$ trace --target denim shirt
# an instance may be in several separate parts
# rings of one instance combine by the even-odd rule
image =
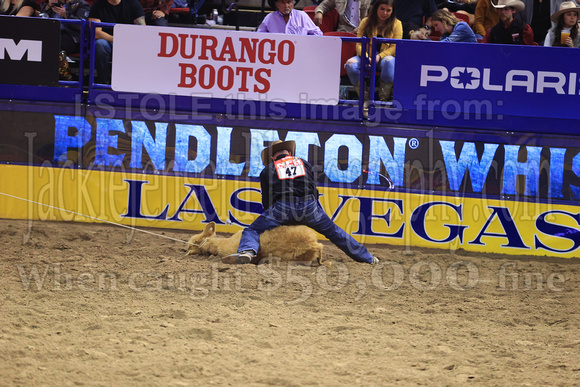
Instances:
[[[477,43],[477,40],[473,31],[466,22],[462,21],[456,24],[451,34],[446,34],[442,35],[440,41],[449,42],[468,42]]]
[[[320,29],[314,23],[308,14],[302,11],[292,9],[288,23],[284,20],[283,16],[279,11],[275,11],[267,15],[256,31],[258,32],[279,33],[302,35],[314,35],[321,36],[323,35]]]

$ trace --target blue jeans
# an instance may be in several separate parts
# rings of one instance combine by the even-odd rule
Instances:
[[[167,26],[167,23],[165,17],[163,17],[155,19],[152,18],[152,13],[149,13],[145,15],[145,19],[146,25],[165,26]]]
[[[380,79],[384,82],[394,82],[395,62],[395,57],[391,56],[386,56],[380,60],[377,64],[377,68],[380,72]],[[356,56],[348,60],[350,61],[354,59],[354,63],[348,63],[345,65],[349,79],[352,85],[357,85],[360,81],[360,74],[361,56]]]
[[[97,39],[95,42],[95,69],[97,72],[96,83],[107,84],[111,84],[111,65],[110,65],[113,43],[109,42],[104,39]]]
[[[364,246],[359,243],[333,222],[324,211],[314,196],[310,195],[309,197],[303,198],[295,198],[288,201],[277,201],[265,211],[248,227],[243,231],[238,250],[238,252],[249,251],[258,252],[260,241],[259,242],[260,234],[266,231],[282,225],[288,225],[299,224],[308,226],[323,235],[354,260],[360,262],[373,263],[373,257]]]

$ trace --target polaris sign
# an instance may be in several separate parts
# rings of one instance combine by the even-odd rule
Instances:
[[[397,46],[397,70],[395,74],[395,97],[405,109],[417,111],[417,117],[428,116],[425,112],[434,111],[444,114],[473,113],[469,106],[477,106],[477,102],[491,108],[491,114],[499,120],[508,116],[580,120],[580,109],[572,108],[579,103],[580,79],[577,64],[580,60],[580,51],[558,47],[546,47],[503,45],[498,51],[498,45],[470,43],[424,42],[411,42],[411,44],[401,44]],[[418,61],[413,52],[422,52]],[[507,121],[504,129],[512,129]]]
[[[445,66],[422,65],[421,70],[420,87],[427,87],[429,83],[438,82],[448,82],[450,86],[456,89],[463,89],[474,90],[480,88],[490,91],[501,91],[511,92],[520,87],[528,93],[549,93],[549,89],[553,90],[556,94],[563,94],[574,95],[578,94],[577,89],[577,73],[564,74],[560,72],[546,71],[538,71],[535,73],[531,71],[514,69],[508,71],[505,75],[504,81],[499,84],[493,84],[490,82],[492,69],[488,68],[479,69],[474,67],[454,67],[449,71]]]

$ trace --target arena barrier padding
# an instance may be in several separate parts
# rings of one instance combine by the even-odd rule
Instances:
[[[231,97],[213,98],[211,89],[191,89],[189,95],[155,93],[155,82],[150,82],[151,92],[115,91],[115,62],[123,55],[113,56],[113,87],[94,84],[94,25],[88,26],[79,61],[83,66],[78,83],[62,83],[47,71],[47,83],[26,84],[15,75],[8,78],[5,69],[25,74],[40,68],[58,71],[47,42],[58,32],[51,19],[17,20],[23,30],[8,31],[2,18],[0,109],[3,140],[0,149],[0,216],[6,218],[75,221],[102,220],[136,226],[199,230],[213,220],[220,232],[235,232],[251,222],[261,210],[258,176],[262,168],[260,153],[273,140],[296,140],[296,154],[314,164],[321,192],[320,203],[337,224],[365,243],[374,243],[480,252],[578,258],[580,216],[577,202],[580,195],[579,110],[574,107],[578,101],[577,50],[562,48],[431,42],[397,41],[394,99],[390,104],[372,99],[366,112],[362,100],[346,101],[339,99],[340,66],[330,65],[323,70],[337,76],[324,90],[336,96],[319,103],[286,103],[283,94],[257,96],[238,90]],[[246,33],[235,35],[204,29],[154,27],[156,36],[164,33],[206,36],[206,42],[215,42],[216,57],[240,36],[258,40],[268,39],[277,44],[292,37]],[[305,74],[293,72],[292,64],[256,63],[272,75],[272,88],[282,77],[288,90],[299,91]],[[223,63],[199,55],[180,61],[191,66],[235,66],[225,55]],[[308,51],[323,39],[341,39],[330,37],[295,39],[295,49]],[[158,51],[160,40],[134,41],[133,50],[154,46]],[[155,69],[157,59],[128,63],[123,65]],[[151,27],[123,26],[115,39],[122,43],[122,30],[150,31]],[[375,74],[376,63],[370,61],[368,74]],[[167,66],[165,72],[181,71]],[[311,81],[304,88],[317,88]],[[239,60],[235,65],[250,68]]]

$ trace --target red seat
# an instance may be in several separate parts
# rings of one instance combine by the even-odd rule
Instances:
[[[338,22],[339,15],[336,9],[332,9],[331,11],[327,12],[323,15],[323,19],[321,24],[319,27],[323,33],[335,31],[337,26]],[[313,21],[315,14],[315,9],[318,7],[314,5],[312,6],[303,7],[303,11],[307,13]]]
[[[190,13],[190,8],[170,8],[169,12],[170,14],[177,13],[184,13],[189,15]]]
[[[429,34],[428,38],[435,41],[439,41],[441,37],[441,33],[437,31],[433,28],[430,31],[430,36]]]
[[[470,24],[469,16],[466,14],[457,12],[453,12],[453,14],[458,20],[466,22],[469,26]]]
[[[313,5],[312,6],[308,6],[303,8],[303,11],[307,13],[311,19],[312,20],[314,21],[315,11],[315,10],[317,6]]]
[[[348,42],[342,41],[341,62],[341,71],[340,75],[343,76],[347,75],[346,69],[344,66],[347,61],[352,57],[356,56],[356,42]],[[323,36],[346,37],[358,37],[355,34],[347,32],[329,31],[331,32],[325,32]]]

